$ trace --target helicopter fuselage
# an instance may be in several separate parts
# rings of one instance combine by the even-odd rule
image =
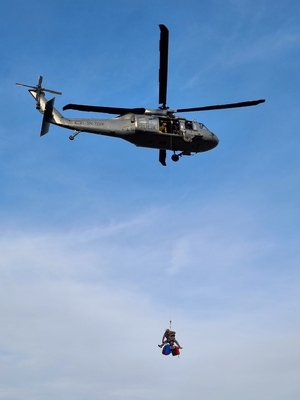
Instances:
[[[210,150],[216,147],[219,141],[216,135],[207,129],[204,124],[193,121],[189,121],[184,118],[179,117],[173,118],[161,118],[154,116],[129,114],[111,119],[90,119],[64,118],[57,124],[71,130],[78,132],[84,132],[114,137],[121,138],[139,147],[162,149],[185,152],[185,154],[202,152]],[[161,132],[159,128],[162,121],[166,123],[166,132]],[[179,129],[172,129],[174,122]]]
[[[40,137],[49,132],[50,123],[74,131],[68,138],[73,141],[77,135],[84,132],[120,138],[140,147],[149,148],[155,148],[159,150],[159,162],[166,167],[166,160],[167,150],[173,151],[172,160],[176,162],[182,156],[212,150],[218,145],[219,141],[218,137],[201,123],[194,120],[189,120],[184,117],[176,116],[181,113],[216,110],[255,106],[266,101],[263,99],[196,107],[170,109],[167,105],[168,54],[169,42],[169,31],[165,25],[160,24],[159,58],[159,92],[157,109],[148,109],[141,107],[133,108],[115,107],[99,105],[90,105],[70,103],[64,106],[63,110],[74,110],[86,112],[94,112],[112,115],[117,115],[117,117],[106,119],[80,118],[66,118],[54,108],[54,98],[48,101],[45,97],[45,92],[56,94],[62,93],[42,86],[43,77],[39,75],[38,82],[35,86],[20,83],[16,85],[30,88],[29,92],[35,99],[36,107],[43,116]]]
[[[194,120],[192,121],[182,117],[176,117],[161,110],[146,110],[145,115],[140,115],[129,113],[118,117],[106,119],[82,118],[65,118],[54,106],[54,99],[48,101],[44,96],[42,92],[39,97],[39,110],[43,115],[43,120],[41,132],[41,137],[49,131],[49,125],[52,124],[74,131],[73,135],[68,137],[73,140],[79,133],[83,132],[119,138],[123,139],[139,147],[152,148],[163,150],[179,151],[183,155],[189,155],[210,150],[216,147],[219,141],[218,137],[205,127],[205,125]],[[30,90],[31,95],[36,99],[37,95],[35,91]],[[165,133],[160,130],[161,124],[165,124]]]

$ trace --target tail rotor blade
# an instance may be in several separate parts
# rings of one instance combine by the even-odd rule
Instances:
[[[36,86],[28,85],[20,83],[16,83],[16,85],[30,88],[35,89],[36,89]]]
[[[41,93],[42,92],[48,92],[54,94],[60,95],[63,93],[61,92],[52,90],[45,88],[42,87],[43,78],[44,77],[40,76],[38,78],[38,84],[34,86],[33,85],[29,85],[20,83],[16,83],[16,85],[30,88],[34,90],[38,93],[38,97]]]
[[[62,92],[60,92],[44,88],[41,88],[42,91],[54,94],[61,95],[62,95]]]
[[[37,86],[41,88],[42,88],[42,84],[43,78],[42,76],[39,76],[38,81],[38,85]]]

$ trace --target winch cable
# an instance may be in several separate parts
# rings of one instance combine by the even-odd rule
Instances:
[[[173,229],[172,222],[173,224],[172,211],[172,207],[173,201],[172,203],[173,195],[173,163],[170,164],[169,173],[169,227],[170,231],[169,238],[169,311],[170,329],[171,331],[172,319],[172,294],[173,296],[172,289],[172,277],[173,251],[172,253],[173,247],[173,237],[172,235],[173,231],[172,227]],[[171,134],[170,141],[170,146],[172,152],[173,150],[173,137]]]

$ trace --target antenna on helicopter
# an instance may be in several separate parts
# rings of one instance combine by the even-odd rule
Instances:
[[[53,94],[62,95],[62,92],[60,92],[44,88],[42,86],[43,77],[39,75],[38,80],[38,84],[34,86],[20,83],[16,83],[16,85],[30,88],[32,89],[37,93],[36,98],[36,109],[40,110],[40,95],[44,93],[44,92],[48,92]]]

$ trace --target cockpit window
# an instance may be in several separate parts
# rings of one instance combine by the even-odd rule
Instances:
[[[200,129],[207,130],[209,129],[202,123],[199,123],[200,127]]]

